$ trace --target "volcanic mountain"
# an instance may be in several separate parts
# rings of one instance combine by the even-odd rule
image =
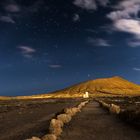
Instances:
[[[60,91],[54,93],[54,95],[61,96],[78,96],[76,95],[81,96],[87,91],[92,95],[106,94],[115,95],[126,95],[133,94],[131,95],[138,94],[140,95],[140,86],[131,82],[128,81],[120,77],[116,76],[114,77],[108,78],[104,78],[87,81],[73,86],[72,86]]]
[[[15,99],[24,99],[41,98],[57,98],[74,97],[82,97],[85,92],[89,92],[89,94],[91,97],[94,96],[106,96],[119,95],[123,96],[130,95],[140,95],[140,86],[131,82],[128,81],[120,77],[116,76],[114,77],[108,78],[104,78],[92,80],[77,84],[67,88],[52,93],[46,94],[41,94],[29,96],[24,96],[12,97]],[[9,97],[10,99],[12,98],[10,97]]]

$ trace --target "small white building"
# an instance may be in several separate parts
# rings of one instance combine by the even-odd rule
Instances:
[[[83,98],[89,98],[89,92],[85,92],[83,96]]]

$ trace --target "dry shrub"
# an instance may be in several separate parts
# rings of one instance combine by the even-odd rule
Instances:
[[[68,114],[61,114],[57,116],[57,119],[63,122],[64,124],[70,122],[71,120],[71,116]]]
[[[50,128],[49,126],[50,133],[55,134],[53,135],[59,136],[62,132],[63,122],[59,120],[55,119],[52,119],[50,123]]]
[[[103,107],[108,108],[110,108],[110,105],[104,102],[102,103]]]
[[[57,140],[57,137],[53,134],[48,134],[44,136],[43,135],[42,140]]]
[[[37,137],[33,137],[29,139],[25,139],[28,140],[41,140],[41,139]]]
[[[86,102],[81,102],[78,106],[79,110],[80,109],[85,106],[88,102],[89,101],[84,101]]]
[[[85,107],[85,102],[83,102],[79,104],[83,107],[84,105]]]
[[[51,127],[50,131],[52,135],[53,134],[57,136],[60,136],[62,132],[62,128],[54,128],[52,129]]]
[[[78,106],[79,110],[81,110],[83,106],[80,104]]]
[[[65,113],[71,116],[73,116],[78,112],[80,111],[79,108],[73,107],[75,108],[66,108],[64,111]]]
[[[73,113],[72,112],[71,108],[65,108],[64,111],[65,113],[72,116]]]
[[[85,104],[86,103],[82,103],[77,106],[79,107],[77,108],[82,109],[83,106],[84,108]]]
[[[109,109],[111,113],[119,114],[121,110],[120,107],[114,104],[111,104],[110,109]]]
[[[100,105],[104,107],[105,108],[110,109],[110,104],[108,104],[102,101],[99,101]]]
[[[49,130],[50,130],[50,134],[48,134],[42,137],[42,139],[41,139],[37,137],[33,137],[30,139],[25,139],[28,140],[56,140],[57,138],[57,136],[61,135],[62,131],[62,128],[64,124],[69,122],[71,121],[71,117],[73,116],[78,112],[80,112],[80,109],[85,106],[88,102],[89,101],[84,101],[86,102],[82,102],[79,106],[78,104],[78,107],[68,108],[64,109],[64,114],[61,114],[57,116],[57,119],[53,119],[51,120]]]
[[[63,127],[63,122],[61,121],[56,119],[52,119],[50,123],[50,126],[53,127]]]
[[[85,101],[85,105],[86,104],[90,101]]]
[[[71,109],[73,110],[71,111],[75,114],[74,115],[78,112],[80,112],[80,109],[75,107]]]

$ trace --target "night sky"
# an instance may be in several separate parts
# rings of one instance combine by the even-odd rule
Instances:
[[[10,96],[21,95],[28,95],[40,93],[45,93],[65,88],[66,87],[87,80],[98,78],[115,76],[116,75],[121,76],[133,82],[140,84],[140,0],[1,0],[0,3],[0,95]]]

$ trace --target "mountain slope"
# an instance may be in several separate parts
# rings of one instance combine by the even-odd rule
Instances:
[[[86,91],[87,91],[91,94],[97,94],[101,93],[112,94],[139,94],[140,92],[140,86],[131,82],[128,81],[120,77],[116,76],[115,77],[107,78],[98,79],[92,80],[75,85],[71,87],[70,87],[58,92],[56,92],[56,94],[60,94],[64,93],[62,94],[72,95],[81,94],[81,95]]]
[[[46,98],[57,98],[74,97],[82,97],[85,92],[88,91],[91,97],[92,96],[103,96],[122,95],[120,96],[125,95],[140,95],[140,86],[131,82],[128,81],[120,77],[116,76],[114,77],[108,78],[104,78],[87,81],[73,86],[67,88],[62,90],[47,94],[41,94],[29,96],[25,96],[11,97],[0,97],[0,99],[29,99]]]

